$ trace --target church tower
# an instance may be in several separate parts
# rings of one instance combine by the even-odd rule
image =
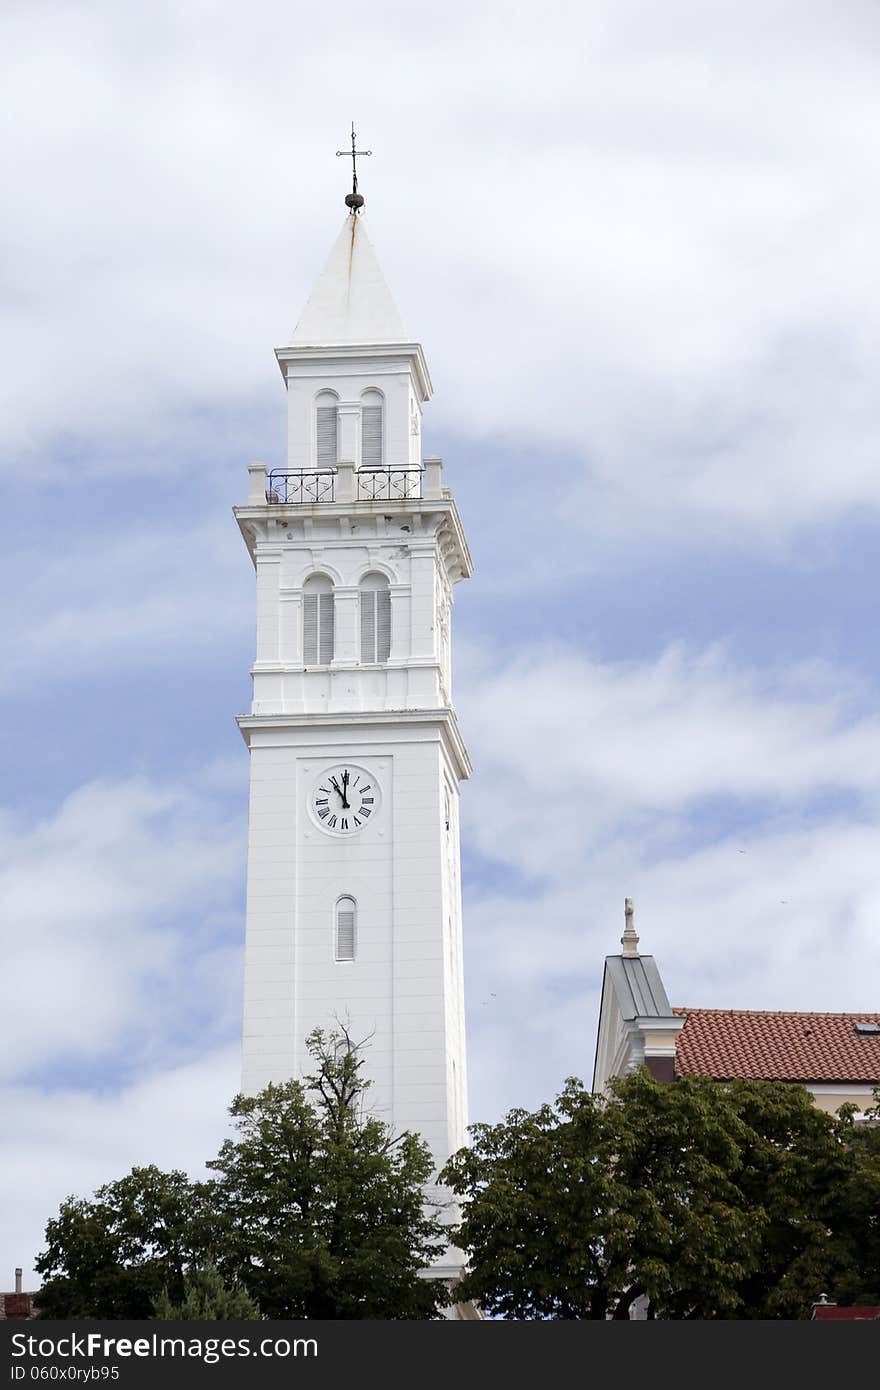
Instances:
[[[304,1042],[311,1029],[344,1022],[355,1039],[370,1039],[365,1054],[372,1110],[399,1130],[416,1129],[430,1145],[438,1168],[466,1139],[466,1079],[459,848],[459,783],[471,770],[451,698],[451,614],[454,584],[471,573],[471,561],[455,503],[443,480],[441,459],[421,456],[420,415],[433,390],[422,347],[407,337],[370,243],[358,197],[348,197],[349,213],[288,345],[276,351],[288,398],[287,463],[282,470],[251,464],[248,503],[234,510],[256,570],[257,628],[252,711],[237,720],[251,754],[242,1089],[251,1092],[310,1070]]]

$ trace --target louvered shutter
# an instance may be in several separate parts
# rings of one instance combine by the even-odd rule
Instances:
[[[373,467],[381,467],[383,460],[383,406],[363,406],[362,411],[362,451],[361,466],[366,468]]]
[[[322,593],[318,596],[319,604],[319,659],[321,664],[328,664],[332,661],[334,653],[334,594],[330,593]]]
[[[322,468],[335,468],[337,461],[337,407],[318,407],[316,413],[317,467]]]
[[[336,960],[355,960],[355,911],[353,902],[349,899],[339,903],[337,907],[336,936]]]
[[[391,596],[388,587],[377,591],[375,595],[376,603],[376,661],[385,662],[389,659],[391,642]]]
[[[303,656],[304,664],[309,665],[318,664],[318,614],[319,598],[325,596],[315,593],[305,593],[303,603]]]
[[[361,588],[360,596],[361,650],[361,663],[370,663],[376,661],[376,629],[375,592]]]

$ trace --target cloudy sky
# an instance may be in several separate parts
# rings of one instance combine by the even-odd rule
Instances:
[[[877,247],[880,243],[880,9],[868,0],[782,0],[449,4],[157,3],[6,2],[0,27],[5,209],[0,224],[4,701],[0,834],[2,1074],[0,1288],[39,1250],[44,1222],[67,1192],[86,1193],[140,1161],[197,1169],[217,1148],[238,1079],[247,758],[232,716],[248,707],[254,577],[229,509],[245,498],[249,459],[283,464],[285,398],[271,350],[287,338],[343,218],[347,168],[335,158],[353,118],[372,156],[362,173],[371,236],[410,333],[424,343],[437,391],[425,419],[425,451],[443,454],[477,566],[456,601],[456,700],[476,772],[464,791],[463,828],[471,1115],[480,1120],[551,1097],[567,1074],[591,1075],[603,955],[617,948],[626,894],[675,1004],[876,1011],[880,994],[880,742],[876,551],[880,529]]]

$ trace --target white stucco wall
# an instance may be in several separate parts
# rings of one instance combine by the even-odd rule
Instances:
[[[243,1088],[249,1092],[310,1070],[304,1040],[312,1028],[344,1019],[356,1039],[370,1039],[365,1054],[372,1083],[371,1109],[398,1129],[417,1128],[430,1143],[438,1165],[464,1140],[466,1066],[464,1050],[460,899],[456,874],[450,882],[449,861],[457,862],[457,780],[446,752],[442,723],[346,728],[273,727],[271,721],[249,729],[252,762],[248,874],[245,1002],[243,1036]],[[322,768],[341,761],[366,769],[380,790],[380,809],[357,835],[342,839],[324,832],[310,814],[310,792]],[[343,894],[357,902],[357,951],[355,961],[334,960],[334,907]],[[445,831],[446,794],[453,808],[452,829]]]
[[[418,467],[420,460],[421,399],[406,350],[398,357],[365,356],[335,360],[305,361],[299,358],[285,362],[288,397],[288,466],[292,469],[308,469],[316,466],[316,397],[323,391],[334,392],[338,401],[338,458],[361,463],[361,404],[363,393],[369,390],[381,392],[384,399],[385,466]]]

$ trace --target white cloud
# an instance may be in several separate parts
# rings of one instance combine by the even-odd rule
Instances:
[[[185,1169],[193,1178],[206,1176],[203,1164],[215,1155],[226,1132],[226,1109],[239,1084],[240,1053],[237,1046],[214,1050],[183,1066],[166,1057],[162,1066],[126,1088],[108,1087],[104,1092],[44,1089],[6,1084],[0,1088],[0,1108],[13,1121],[2,1128],[0,1155],[6,1198],[0,1233],[0,1284],[7,1290],[15,1266],[24,1268],[24,1288],[35,1289],[40,1285],[31,1264],[42,1247],[45,1225],[68,1195],[88,1196],[101,1184],[121,1177],[135,1165]]]
[[[861,711],[869,696],[854,678],[816,663],[774,670],[738,664],[719,646],[701,652],[673,646],[652,662],[602,663],[573,648],[546,646],[511,659],[489,645],[480,655],[466,654],[460,701],[463,728],[479,750],[479,775],[466,792],[469,834],[483,852],[539,876],[578,862],[586,851],[614,839],[624,827],[661,845],[680,835],[690,814],[701,818],[701,802],[750,803],[753,818],[836,791],[875,798],[880,786],[880,719]]]
[[[468,672],[461,721],[476,755],[479,775],[463,791],[463,842],[496,862],[495,888],[481,891],[478,874],[465,906],[472,1116],[486,1119],[515,1104],[537,1104],[573,1073],[591,1080],[602,958],[619,949],[625,895],[635,897],[642,950],[656,954],[672,1002],[707,1006],[833,1010],[868,1009],[880,985],[873,935],[878,910],[877,845],[880,828],[880,723],[862,712],[867,693],[849,673],[816,666],[774,670],[735,666],[719,648],[703,653],[672,649],[656,661],[605,666],[570,650],[550,648]]]
[[[46,1222],[67,1194],[85,1195],[138,1163],[198,1170],[216,1151],[225,1127],[225,1108],[238,1086],[243,920],[238,904],[243,880],[245,835],[240,767],[216,761],[194,778],[161,784],[142,777],[83,784],[43,821],[27,825],[9,808],[0,821],[0,913],[4,967],[0,980],[0,1010],[4,1023],[4,1075],[0,1107],[9,1120],[0,1139],[6,1198],[0,1230],[0,1269],[6,1269],[5,1288],[16,1264],[26,1269],[26,1287],[37,1286],[31,1267]],[[229,792],[239,793],[230,813]]]
[[[9,353],[3,375],[10,460],[62,434],[96,439],[128,431],[140,446],[172,438],[181,410],[260,403],[275,409],[280,442],[283,400],[270,349],[288,333],[334,234],[346,173],[332,149],[344,146],[350,90],[360,91],[359,126],[375,153],[362,174],[380,254],[411,330],[425,339],[439,389],[429,429],[500,436],[540,451],[554,443],[579,455],[592,518],[643,533],[656,527],[700,541],[735,520],[767,541],[796,525],[880,503],[874,444],[880,423],[874,385],[880,306],[872,288],[880,194],[865,172],[878,152],[872,55],[879,21],[872,7],[748,2],[732,16],[697,4],[546,5],[538,33],[532,5],[445,6],[442,24],[427,12],[387,5],[364,32],[361,10],[346,3],[329,14],[259,2],[218,22],[215,7],[151,7],[150,16],[97,3],[88,8],[13,6],[6,17],[12,182],[7,231]],[[142,446],[118,466],[149,467]]]
[[[51,669],[62,669],[66,679],[155,670],[158,662],[169,673],[173,655],[190,663],[230,650],[230,644],[252,645],[254,573],[232,517],[209,507],[206,514],[169,516],[159,525],[155,519],[136,519],[119,529],[111,519],[102,525],[73,530],[62,547],[43,550],[32,539],[5,554],[4,565],[10,588],[27,584],[20,601],[10,609],[5,627],[6,655],[0,675],[0,689],[27,691]]]
[[[109,1058],[113,1073],[169,1046],[198,1050],[221,1031],[237,1033],[240,990],[240,939],[227,915],[243,882],[245,833],[242,815],[231,813],[209,786],[204,792],[197,783],[160,785],[138,779],[82,785],[44,822],[21,828],[8,811],[0,832],[0,917],[4,931],[4,969],[0,983],[0,1004],[6,1032],[5,1072],[10,1077]]]

